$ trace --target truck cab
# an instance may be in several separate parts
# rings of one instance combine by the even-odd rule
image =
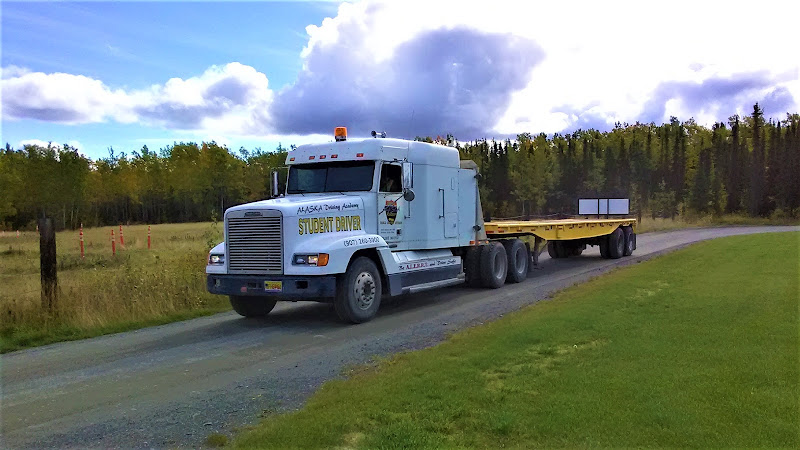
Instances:
[[[287,153],[288,174],[284,196],[229,208],[224,215],[225,241],[211,250],[206,271],[208,292],[229,296],[234,309],[244,317],[267,315],[280,300],[333,302],[337,313],[343,320],[358,323],[374,318],[384,297],[464,282],[463,258],[468,249],[485,240],[477,184],[477,167],[471,162],[460,162],[457,149],[443,145],[379,137],[347,141],[345,129],[337,128],[335,142],[300,146]]]

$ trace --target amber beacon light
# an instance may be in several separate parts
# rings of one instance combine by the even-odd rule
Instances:
[[[347,131],[346,127],[336,127],[334,131],[335,139],[337,142],[340,141],[346,141],[347,137]]]

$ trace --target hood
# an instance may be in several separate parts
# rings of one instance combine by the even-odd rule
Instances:
[[[283,197],[244,204],[229,208],[226,212],[249,210],[280,210],[284,216],[293,216],[319,214],[334,214],[359,210],[363,210],[363,199],[356,195],[348,195],[336,193],[320,193],[318,194],[307,194],[303,195],[295,194]]]

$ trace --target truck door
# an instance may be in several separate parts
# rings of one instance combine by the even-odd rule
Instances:
[[[379,235],[388,243],[395,244],[403,240],[403,225],[406,214],[407,202],[403,199],[402,184],[402,166],[398,163],[390,163],[384,162],[381,167],[378,197],[378,229]]]

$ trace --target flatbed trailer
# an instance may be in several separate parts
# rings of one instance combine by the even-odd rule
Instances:
[[[606,218],[575,217],[563,219],[507,220],[489,221],[482,224],[488,240],[504,240],[523,237],[534,237],[534,246],[527,244],[533,265],[538,265],[539,256],[546,242],[549,255],[553,258],[563,258],[580,255],[587,245],[598,245],[603,258],[617,258],[630,255],[636,248],[636,234],[637,221],[635,217]]]

